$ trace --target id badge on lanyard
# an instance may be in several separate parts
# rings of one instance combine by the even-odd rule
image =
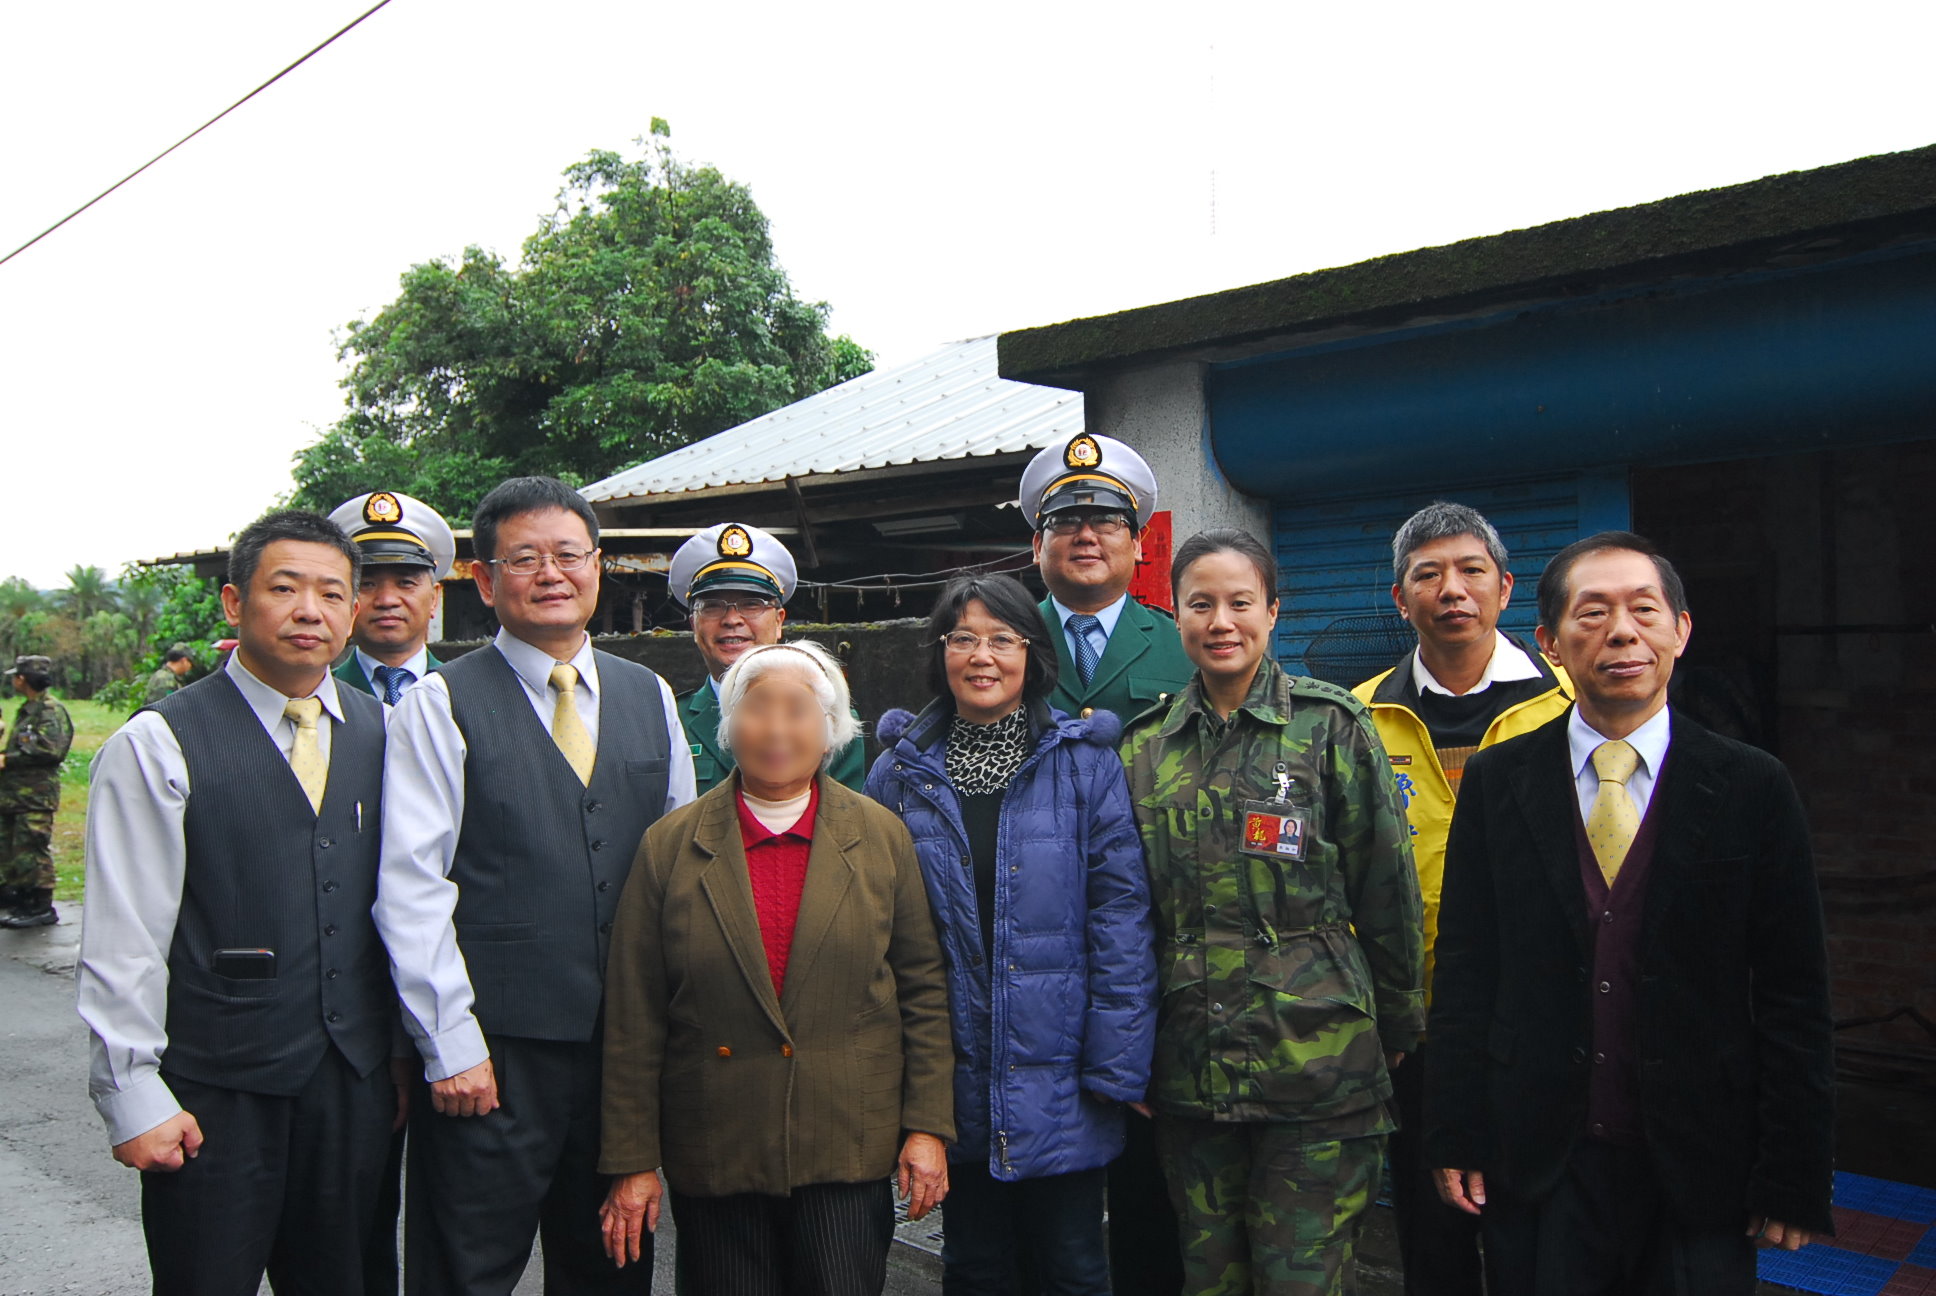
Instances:
[[[1311,794],[1292,774],[1286,762],[1278,761],[1273,772],[1275,787],[1270,799],[1241,801],[1238,805],[1243,818],[1242,850],[1244,854],[1267,858],[1301,860],[1305,857],[1307,832],[1311,825]]]

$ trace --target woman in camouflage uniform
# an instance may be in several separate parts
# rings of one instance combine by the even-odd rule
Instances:
[[[1156,1110],[1158,1151],[1178,1214],[1189,1296],[1341,1292],[1358,1220],[1374,1198],[1389,1120],[1390,1077],[1423,1026],[1421,906],[1406,831],[1381,743],[1362,705],[1334,685],[1286,674],[1268,655],[1277,613],[1275,561],[1254,536],[1217,528],[1192,537],[1177,550],[1171,572],[1181,639],[1198,672],[1184,691],[1142,715],[1127,732],[1124,751],[1156,909],[1161,1003],[1149,1100]]]

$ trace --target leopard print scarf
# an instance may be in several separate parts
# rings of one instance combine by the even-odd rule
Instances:
[[[990,724],[975,724],[956,714],[952,719],[947,740],[946,773],[961,795],[979,795],[1003,791],[1026,759],[1031,747],[1031,730],[1026,707],[1019,707],[1006,716]]]

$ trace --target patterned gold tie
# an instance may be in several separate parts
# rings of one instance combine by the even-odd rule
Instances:
[[[1623,740],[1603,742],[1592,754],[1592,762],[1599,779],[1599,787],[1586,822],[1587,836],[1608,886],[1612,886],[1639,829],[1640,816],[1626,784],[1639,766],[1639,754],[1631,744]]]
[[[296,724],[296,733],[290,756],[290,767],[314,810],[319,813],[327,784],[328,766],[320,750],[318,723],[322,708],[321,700],[314,696],[286,701],[284,716]]]
[[[575,694],[580,678],[577,668],[569,663],[560,663],[552,668],[550,681],[558,694],[554,709],[552,731],[554,741],[583,784],[589,785],[595,761],[595,747],[576,706]]]

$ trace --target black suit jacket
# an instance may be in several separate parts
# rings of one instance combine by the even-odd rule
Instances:
[[[1804,811],[1782,764],[1758,749],[1715,735],[1674,712],[1669,759],[1653,794],[1659,834],[1642,916],[1634,1041],[1644,1137],[1673,1209],[1690,1227],[1742,1227],[1746,1216],[1762,1214],[1815,1231],[1831,1232],[1833,1058],[1824,928]],[[1488,1186],[1534,1202],[1555,1187],[1586,1124],[1591,1023],[1589,922],[1575,834],[1577,804],[1563,715],[1534,731],[1475,754],[1467,764],[1448,842],[1426,1072],[1426,1141],[1432,1165],[1487,1172]]]

